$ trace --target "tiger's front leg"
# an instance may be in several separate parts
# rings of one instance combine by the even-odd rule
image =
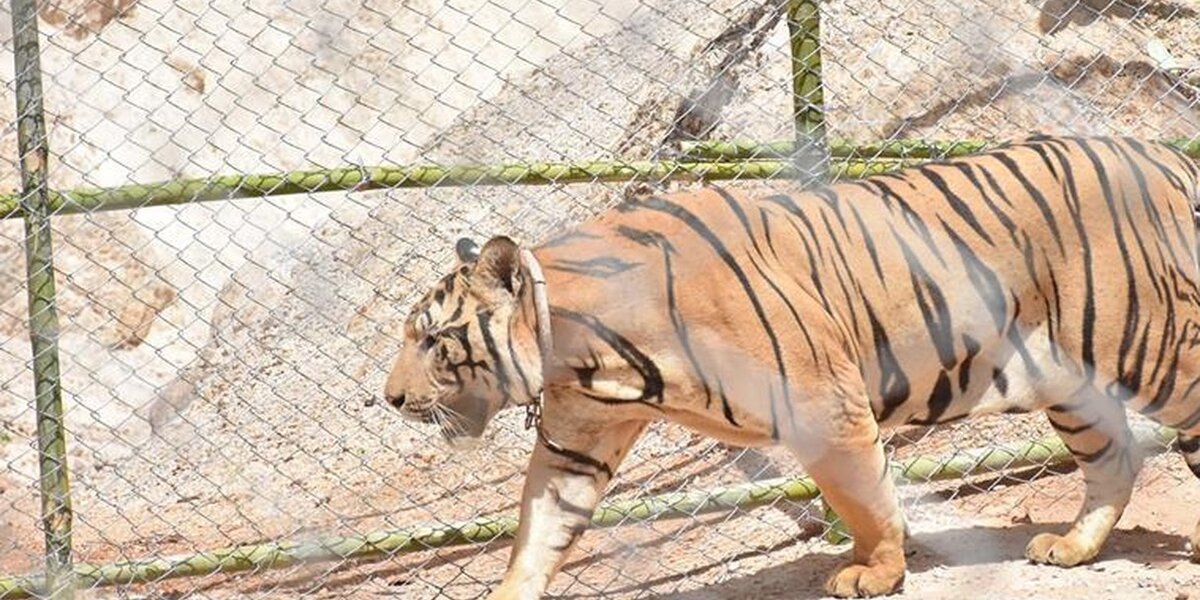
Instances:
[[[551,426],[546,436],[540,436],[530,462],[522,495],[519,527],[506,574],[500,586],[489,595],[489,600],[535,600],[540,598],[569,555],[576,542],[589,525],[596,506],[615,471],[646,425],[642,422],[624,422],[605,426],[585,427],[576,424],[559,438]]]

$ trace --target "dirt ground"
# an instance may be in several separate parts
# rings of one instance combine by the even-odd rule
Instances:
[[[478,454],[448,454],[424,428],[402,422],[382,407],[367,408],[398,348],[397,326],[413,297],[449,263],[454,238],[504,232],[531,243],[604,209],[642,186],[599,184],[475,187],[298,196],[63,217],[55,221],[63,372],[74,494],[76,557],[97,562],[170,555],[278,539],[304,540],[512,513],[531,441],[518,414],[504,414]],[[686,137],[774,141],[791,136],[788,33],[769,2],[737,0],[574,0],[547,4],[522,0],[236,2],[232,0],[63,0],[41,8],[53,186],[104,186],[233,172],[251,173],[355,165],[665,157]],[[825,99],[830,134],[842,138],[1012,138],[1033,131],[1193,137],[1200,131],[1190,71],[1200,60],[1200,16],[1192,2],[823,1]],[[1068,571],[1026,565],[1019,557],[1028,537],[1071,520],[1081,493],[1077,473],[1029,480],[1038,473],[907,492],[914,533],[907,597],[1200,598],[1200,568],[1184,561],[1199,485],[1172,455],[1149,463],[1132,506],[1099,563]],[[813,598],[840,550],[811,538],[824,527],[808,503],[593,532],[554,589],[559,598]],[[89,593],[84,596],[157,598],[326,597],[479,598],[502,574],[507,545],[499,542],[353,564],[324,564],[237,576],[215,575]],[[41,565],[20,222],[1,222],[0,232],[0,481],[0,572],[25,572]],[[614,497],[631,497],[795,474],[793,463],[779,450],[741,452],[662,425],[644,439],[617,480]],[[940,429],[897,451],[933,455],[1046,434],[1041,418],[998,418]],[[0,108],[0,188],[17,186],[11,88]],[[11,51],[2,50],[0,73],[12,82]],[[0,7],[0,37],[9,40],[7,7]],[[700,109],[688,119],[674,119],[684,105]],[[1163,66],[1158,45],[1178,64]]]
[[[1010,598],[1024,593],[1039,598],[1087,599],[1098,598],[1196,598],[1200,593],[1200,565],[1189,562],[1186,539],[1199,517],[1191,507],[1200,486],[1175,455],[1151,458],[1130,507],[1098,560],[1070,570],[1028,564],[1021,555],[1030,537],[1043,531],[1062,531],[1072,519],[1082,498],[1082,480],[1077,472],[1039,477],[1030,482],[1031,473],[936,489],[904,488],[903,493],[913,536],[909,545],[909,575],[902,598],[957,600],[961,598]],[[822,597],[821,584],[846,549],[814,538],[825,528],[818,511],[809,503],[780,503],[757,510],[590,531],[552,589],[553,598],[660,598],[676,600],[797,599]],[[135,597],[286,598],[302,595],[318,598],[479,598],[502,572],[510,544],[497,542],[347,564],[320,564],[259,575],[213,576],[128,588],[124,593]],[[698,453],[716,460],[713,464],[746,467],[752,457],[708,447]],[[681,463],[665,465],[691,471],[695,462]],[[458,497],[469,502],[479,490],[469,490]],[[646,470],[634,467],[624,481]]]

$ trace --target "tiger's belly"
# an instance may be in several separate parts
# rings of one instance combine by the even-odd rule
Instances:
[[[1055,348],[1043,325],[1017,342],[1004,338],[981,341],[986,346],[977,354],[961,361],[951,369],[944,369],[932,355],[928,361],[915,361],[929,367],[904,374],[909,383],[908,395],[905,399],[883,397],[879,392],[872,395],[872,408],[884,427],[944,423],[987,414],[1032,412],[1057,403],[1055,382],[1069,382],[1075,376],[1053,359]],[[884,389],[878,376],[867,380],[868,390],[878,391]],[[878,366],[867,365],[866,372],[880,372]]]

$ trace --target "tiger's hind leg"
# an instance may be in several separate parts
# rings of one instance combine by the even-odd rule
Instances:
[[[1180,433],[1178,437],[1178,448],[1191,472],[1200,479],[1200,431],[1192,433]],[[1194,530],[1190,539],[1191,543],[1191,560],[1200,564],[1200,523],[1198,523]]]
[[[1049,407],[1046,412],[1051,424],[1073,455],[1084,477],[1086,489],[1083,505],[1070,531],[1063,535],[1044,533],[1035,536],[1026,547],[1026,557],[1033,562],[1068,567],[1089,561],[1096,556],[1129,502],[1142,458],[1128,425],[1124,406],[1120,401],[1099,393],[1088,384],[1071,395],[1069,401]]]
[[[1178,360],[1175,365],[1175,385],[1171,388],[1169,397],[1155,406],[1140,406],[1134,407],[1157,422],[1178,431],[1177,447],[1185,462],[1195,476],[1200,479],[1200,307],[1190,303],[1185,309],[1181,308],[1179,321],[1184,323],[1179,339]],[[1200,521],[1191,534],[1191,560],[1200,564]]]

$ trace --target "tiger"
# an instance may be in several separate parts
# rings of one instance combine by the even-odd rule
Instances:
[[[824,585],[837,598],[894,594],[904,586],[908,530],[888,468],[881,430],[899,426],[940,424],[985,414],[1043,412],[1072,455],[1086,482],[1086,496],[1069,532],[1036,534],[1024,552],[1031,562],[1069,567],[1093,560],[1128,503],[1143,459],[1127,422],[1128,408],[1178,431],[1177,445],[1191,471],[1200,476],[1200,332],[1196,226],[1198,166],[1170,145],[1131,138],[1035,135],[968,156],[927,162],[894,172],[813,187],[781,180],[753,193],[739,193],[713,184],[625,201],[532,248],[499,234],[480,247],[466,238],[455,244],[459,264],[416,302],[404,324],[403,341],[382,397],[408,420],[438,423],[447,441],[478,439],[499,410],[523,406],[537,434],[522,490],[518,531],[504,578],[489,596],[493,600],[540,599],[587,527],[603,492],[640,434],[654,421],[670,421],[725,443],[745,447],[784,444],[852,535],[852,550]],[[1200,560],[1200,524],[1191,536],[1193,560]]]

